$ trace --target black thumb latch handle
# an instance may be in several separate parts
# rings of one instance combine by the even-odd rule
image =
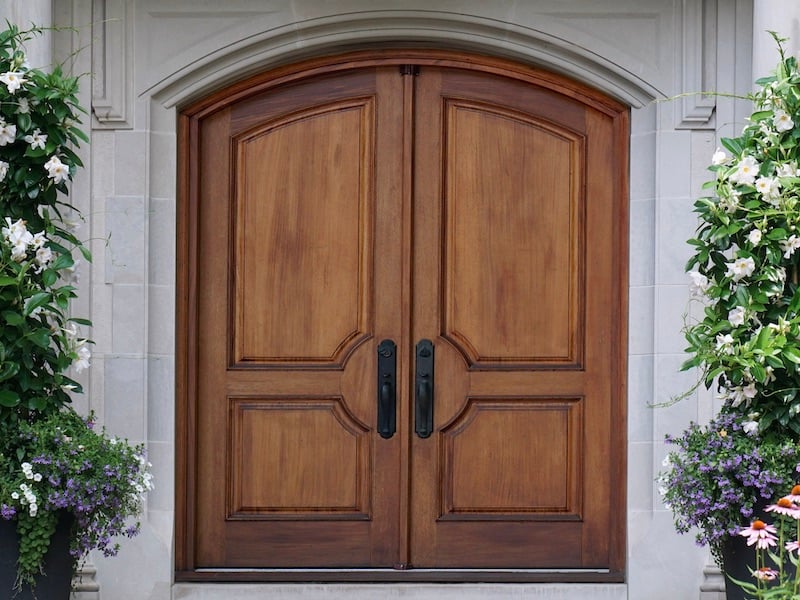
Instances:
[[[427,438],[433,433],[434,385],[434,345],[429,339],[423,339],[416,345],[415,403],[415,432],[421,438]]]
[[[396,345],[391,339],[385,339],[379,345],[377,349],[378,358],[377,379],[377,427],[379,435],[385,439],[391,438],[396,430]]]

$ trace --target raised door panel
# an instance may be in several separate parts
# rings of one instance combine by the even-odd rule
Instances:
[[[372,247],[374,219],[373,191],[374,169],[374,105],[370,98],[318,106],[272,121],[235,139],[236,175],[236,226],[235,271],[237,275],[233,343],[235,364],[246,367],[293,366],[341,367],[347,354],[371,332]]]
[[[443,197],[445,259],[443,317],[445,337],[459,349],[473,368],[502,365],[529,368],[580,367],[582,346],[581,301],[583,296],[580,259],[583,255],[583,136],[561,126],[516,110],[460,100],[445,100],[444,121],[446,150],[443,159],[445,189]]]
[[[580,464],[583,424],[581,398],[532,398],[528,397],[488,398],[468,398],[467,407],[454,422],[442,428],[441,504],[439,520],[473,520],[478,519],[516,521],[523,519],[538,520],[574,518],[581,519],[581,496],[579,492]]]

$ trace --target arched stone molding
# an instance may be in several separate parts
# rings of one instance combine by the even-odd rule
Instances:
[[[320,54],[379,44],[438,47],[482,52],[540,66],[578,79],[634,107],[639,107],[664,94],[648,81],[596,52],[553,33],[551,19],[543,19],[541,28],[524,27],[511,22],[454,12],[436,11],[384,10],[347,13],[294,22],[219,46],[216,50],[175,70],[150,85],[141,93],[158,99],[166,109],[181,105],[252,73]]]

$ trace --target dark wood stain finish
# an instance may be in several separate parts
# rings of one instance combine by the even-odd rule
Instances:
[[[624,573],[625,525],[628,111],[624,106],[572,80],[504,60],[444,51],[386,50],[320,58],[262,73],[183,109],[179,118],[176,580],[192,581],[622,581]],[[414,436],[414,346],[423,337],[434,341],[436,356],[434,432],[428,439]],[[397,434],[384,440],[376,432],[376,347],[386,337],[397,343]]]

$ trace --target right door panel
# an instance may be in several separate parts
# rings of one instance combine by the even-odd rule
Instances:
[[[612,499],[617,488],[612,460],[615,355],[610,348],[620,326],[613,316],[620,301],[613,267],[618,247],[614,239],[617,157],[613,151],[614,119],[580,102],[542,88],[486,73],[426,67],[416,80],[415,113],[414,296],[412,340],[431,339],[435,347],[434,433],[428,438],[413,437],[411,481],[411,564],[419,568],[599,568],[608,567]]]

